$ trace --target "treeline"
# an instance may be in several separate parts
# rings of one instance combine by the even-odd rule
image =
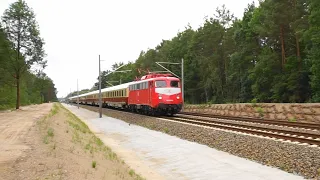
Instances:
[[[44,60],[45,54],[43,47],[44,41],[40,36],[39,28],[33,11],[23,0],[19,0],[9,5],[9,9],[6,9],[2,17],[0,27],[0,109],[4,109],[16,107],[17,110],[20,105],[25,105],[53,101],[57,101],[55,84],[53,82],[43,71],[46,66],[46,60]]]
[[[123,68],[134,70],[128,73],[116,73],[103,78],[102,87],[108,86],[106,80],[118,85],[121,78],[122,83],[132,81],[139,73],[138,69],[154,71],[162,69],[154,62],[180,62],[184,58],[185,76],[185,100],[189,103],[213,103],[272,102],[286,103],[291,102],[320,102],[320,0],[265,0],[257,7],[253,4],[249,4],[245,11],[242,19],[236,19],[230,11],[223,6],[217,9],[214,17],[207,18],[202,26],[195,31],[189,26],[170,40],[163,40],[156,48],[143,51],[135,62]],[[180,66],[171,64],[168,68],[180,76]],[[96,83],[91,90],[98,89]],[[121,64],[114,64],[114,69]]]

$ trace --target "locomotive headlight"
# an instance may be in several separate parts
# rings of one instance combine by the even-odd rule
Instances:
[[[162,96],[159,96],[160,101],[162,98]]]
[[[177,99],[180,99],[179,95],[178,97],[177,95]]]

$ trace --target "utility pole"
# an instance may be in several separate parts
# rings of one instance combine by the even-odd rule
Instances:
[[[184,60],[182,57],[181,64],[181,79],[182,93],[182,104],[183,102],[182,107],[182,112],[184,109]]]
[[[77,104],[79,110],[79,95],[78,82],[78,78],[77,81]]]
[[[99,118],[102,118],[102,102],[101,87],[101,67],[100,62],[104,60],[101,60],[100,58],[100,54],[99,57]],[[105,75],[105,77],[113,73],[118,72],[129,72],[132,70],[117,71],[121,68],[127,64],[124,64],[120,66],[116,69],[112,71]],[[111,84],[108,81],[105,83]],[[111,85],[113,86],[112,83]]]
[[[101,91],[101,67],[100,63],[101,59],[100,61],[100,54],[99,56],[99,118],[102,118],[102,106]]]

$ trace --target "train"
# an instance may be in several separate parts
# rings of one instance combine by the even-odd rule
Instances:
[[[153,116],[166,115],[171,116],[180,112],[183,106],[183,102],[182,89],[180,79],[175,77],[169,74],[150,73],[136,80],[131,82],[109,87],[102,89],[101,90],[102,107],[108,108],[109,107],[114,108],[118,108],[130,111],[144,114]],[[99,90],[98,90],[76,96],[70,97],[68,99],[70,103],[77,103],[85,105],[99,105]]]

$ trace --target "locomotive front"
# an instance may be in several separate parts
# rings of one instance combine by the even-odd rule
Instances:
[[[183,100],[182,97],[181,84],[179,79],[174,77],[167,77],[163,78],[156,78],[154,82],[155,86],[155,94],[156,98],[155,98],[157,106],[157,109],[164,113],[173,115],[181,111],[182,107]]]

